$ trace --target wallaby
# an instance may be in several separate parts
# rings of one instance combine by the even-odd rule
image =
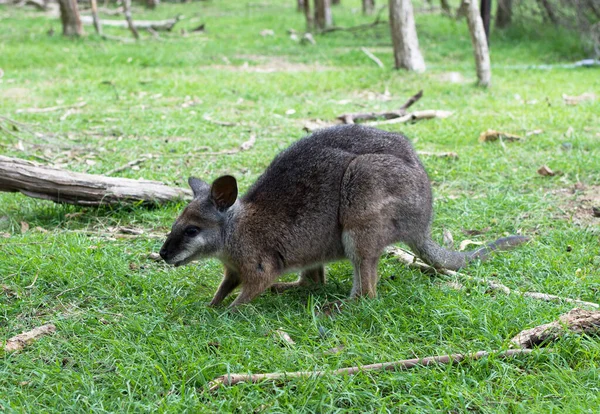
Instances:
[[[159,254],[167,263],[179,266],[201,258],[216,257],[225,265],[224,277],[210,305],[217,305],[240,284],[242,290],[230,306],[247,303],[268,288],[280,292],[291,287],[325,283],[324,263],[348,258],[355,269],[351,297],[376,297],[377,271],[378,261],[386,246],[396,242],[404,242],[425,262],[437,268],[458,269],[474,259],[486,259],[492,250],[509,248],[527,241],[528,237],[514,236],[502,238],[477,250],[465,253],[446,250],[431,239],[430,230],[432,219],[432,191],[428,175],[408,139],[402,135],[357,125],[345,125],[320,130],[298,141],[279,154],[243,197],[239,198],[236,179],[228,175],[218,178],[210,185],[195,177],[188,180],[195,197],[175,222]],[[292,283],[274,283],[280,276],[294,270],[301,270],[299,279]]]

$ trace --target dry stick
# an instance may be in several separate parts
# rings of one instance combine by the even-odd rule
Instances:
[[[139,39],[139,34],[137,30],[134,25],[131,15],[131,0],[123,0],[123,10],[126,21],[129,28],[133,34],[136,39]]]
[[[18,109],[14,112],[19,113],[44,113],[56,111],[66,109],[71,109],[84,107],[88,103],[84,102],[80,102],[72,105],[65,105],[57,106],[42,108],[32,108]],[[23,127],[24,125],[16,122],[2,116],[2,118],[16,125]]]
[[[397,110],[393,111],[381,112],[359,113],[353,113],[343,114],[337,117],[336,118],[347,124],[353,124],[357,120],[367,120],[381,118],[391,119],[401,117],[405,115],[408,108],[420,99],[423,95],[423,89],[416,94],[411,97]]]
[[[417,111],[407,114],[403,116],[383,121],[369,122],[365,124],[372,126],[393,124],[411,122],[427,119],[439,118],[443,119],[450,116],[454,113],[450,111],[438,110],[424,110],[422,111]]]
[[[152,158],[152,154],[149,154],[139,158],[131,161],[121,166],[108,171],[104,175],[108,176],[113,174],[119,172],[123,171],[132,167],[140,164]]]
[[[368,57],[376,63],[379,67],[383,69],[384,67],[384,66],[380,59],[378,58],[372,53],[364,47],[361,47],[361,51],[367,55],[367,57]]]
[[[185,17],[180,15],[173,18],[162,20],[134,20],[134,26],[138,29],[144,29],[151,28],[156,31],[171,31],[175,25],[177,23]],[[108,19],[104,19],[102,23],[105,26],[116,27],[125,29],[129,27],[127,21]],[[83,24],[89,25],[93,24],[93,16],[81,16],[81,20]]]
[[[101,37],[102,35],[102,30],[101,23],[100,19],[98,15],[97,3],[96,0],[91,0],[91,8],[93,20],[93,23],[96,31]]]
[[[402,262],[409,266],[418,268],[425,273],[433,273],[456,277],[476,282],[477,283],[486,285],[493,290],[501,291],[506,294],[514,294],[546,301],[561,301],[596,308],[600,308],[600,304],[575,299],[565,298],[553,295],[537,292],[530,292],[526,291],[512,290],[508,287],[500,283],[475,277],[461,273],[446,269],[436,269],[419,260],[414,254],[398,247],[394,246],[386,250]]]
[[[527,354],[533,351],[529,349],[511,349],[497,353],[493,352],[483,351],[467,354],[453,354],[442,356],[434,356],[389,362],[377,363],[368,365],[343,368],[332,371],[304,371],[258,374],[229,374],[218,377],[209,383],[209,390],[214,391],[222,385],[228,386],[237,384],[241,382],[249,382],[256,383],[265,380],[289,380],[293,378],[297,378],[318,377],[326,374],[339,375],[352,375],[363,371],[404,370],[417,367],[458,363],[466,359],[475,360],[483,358],[490,355],[494,355],[501,358],[519,354]]]

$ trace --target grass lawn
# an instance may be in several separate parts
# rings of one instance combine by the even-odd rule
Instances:
[[[475,71],[467,25],[435,14],[417,14],[420,43],[429,70],[419,75],[394,70],[390,36],[386,24],[355,33],[339,32],[316,36],[316,46],[291,41],[287,29],[303,30],[304,22],[292,0],[248,1],[216,0],[182,4],[161,4],[155,12],[134,7],[134,18],[155,19],[186,15],[173,32],[132,44],[101,40],[88,25],[83,39],[63,39],[59,19],[36,11],[0,6],[0,114],[26,124],[44,137],[24,130],[0,131],[1,154],[35,160],[42,158],[72,170],[101,174],[149,153],[153,158],[116,176],[152,179],[183,187],[191,174],[209,181],[223,174],[235,174],[244,192],[279,151],[304,135],[302,127],[309,119],[333,120],[339,113],[393,109],[422,88],[425,96],[412,108],[453,110],[451,118],[384,127],[408,135],[418,151],[457,152],[459,159],[424,157],[435,193],[434,238],[441,242],[443,229],[451,232],[457,245],[463,240],[490,241],[509,233],[530,235],[532,243],[464,270],[472,276],[497,280],[512,288],[600,302],[599,219],[592,217],[590,202],[600,206],[600,99],[567,106],[562,95],[600,94],[599,68],[546,68],[548,64],[565,65],[587,57],[575,36],[536,25],[492,32],[493,86],[487,91],[474,86]],[[234,314],[205,306],[221,281],[221,264],[211,260],[175,268],[148,259],[148,253],[157,251],[183,203],[159,207],[88,208],[60,205],[7,192],[0,195],[0,342],[44,323],[54,323],[58,330],[16,354],[0,353],[0,412],[183,412],[379,412],[396,411],[419,412],[600,412],[600,339],[571,335],[552,345],[552,350],[506,360],[492,357],[451,366],[429,367],[400,372],[370,372],[348,377],[331,375],[282,383],[243,384],[207,392],[208,381],[221,374],[323,370],[424,356],[509,348],[509,339],[523,329],[550,322],[574,306],[567,303],[551,303],[488,291],[474,282],[457,291],[442,280],[405,267],[392,257],[381,258],[379,298],[349,303],[337,317],[318,316],[319,306],[349,294],[353,269],[347,262],[330,264],[325,288],[264,295]],[[358,0],[345,0],[332,11],[337,25],[349,26],[373,21],[360,13]],[[523,136],[534,130],[543,130],[518,142],[478,143],[478,135],[489,128]],[[68,112],[29,113],[18,110],[82,103],[86,105]],[[229,155],[205,154],[237,148],[254,133],[257,142],[250,150]],[[144,230],[144,235],[124,238],[113,231],[122,225]],[[292,337],[296,345],[283,344],[272,336],[279,327]],[[385,62],[382,70],[360,50],[364,46]],[[558,174],[544,177],[536,172],[544,163]],[[207,33],[180,33],[206,23]],[[126,30],[106,29],[111,35],[130,36]],[[323,351],[344,345],[343,351],[330,355]],[[274,36],[261,36],[263,29],[273,29]]]

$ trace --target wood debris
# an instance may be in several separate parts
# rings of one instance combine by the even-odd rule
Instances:
[[[556,173],[547,166],[546,165],[542,165],[537,171],[538,174],[542,176],[554,176]]]
[[[596,100],[597,96],[593,93],[589,92],[587,92],[577,96],[571,96],[564,94],[562,95],[564,102],[568,105],[577,105],[582,102],[587,101],[591,101]]]
[[[500,352],[491,352],[483,351],[467,354],[454,354],[439,356],[434,356],[389,362],[378,363],[366,365],[343,368],[331,371],[310,371],[280,372],[261,374],[226,374],[216,378],[209,383],[209,391],[213,391],[222,386],[231,386],[243,382],[249,382],[256,383],[268,380],[273,381],[288,381],[294,378],[312,378],[328,374],[333,375],[351,375],[366,371],[389,371],[404,370],[419,367],[424,367],[436,365],[454,364],[466,360],[477,360],[492,355],[499,358],[507,357],[520,354],[527,354],[533,351],[529,349],[511,349]]]
[[[538,345],[544,345],[551,341],[555,341],[568,333],[600,334],[600,311],[591,311],[578,308],[574,308],[569,312],[560,316],[559,319],[553,322],[522,331],[510,340],[512,343],[523,348],[532,348]]]
[[[517,135],[512,134],[504,132],[497,131],[495,130],[489,129],[481,134],[480,133],[479,142],[493,142],[499,140],[510,142],[523,140],[523,138]]]
[[[43,336],[48,335],[54,333],[56,329],[55,325],[51,324],[48,324],[41,326],[8,339],[3,349],[7,352],[17,352],[21,350],[36,340]]]

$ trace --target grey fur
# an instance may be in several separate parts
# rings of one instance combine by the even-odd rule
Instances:
[[[431,184],[423,166],[408,140],[402,135],[357,125],[346,125],[321,130],[296,142],[277,156],[263,174],[241,199],[236,200],[237,186],[232,176],[218,178],[211,186],[196,178],[189,178],[195,197],[176,221],[160,253],[167,263],[178,265],[203,257],[218,257],[225,265],[225,276],[210,305],[217,305],[240,284],[242,290],[231,306],[248,302],[268,288],[281,291],[293,286],[325,283],[323,264],[346,258],[353,262],[354,280],[351,296],[376,296],[377,264],[385,247],[399,241],[406,243],[427,263],[438,268],[458,269],[472,259],[485,259],[492,250],[509,248],[524,242],[528,238],[517,236],[504,238],[473,252],[462,253],[444,249],[430,238],[430,228],[433,214]],[[294,283],[274,284],[278,277],[293,270],[301,270],[300,278]]]

